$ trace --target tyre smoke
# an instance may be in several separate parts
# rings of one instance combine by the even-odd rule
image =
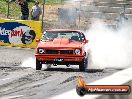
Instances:
[[[30,57],[24,60],[23,61],[21,65],[23,67],[30,67],[34,69],[36,68],[36,61],[34,57]]]
[[[88,44],[90,51],[89,68],[103,69],[104,68],[126,68],[130,66],[132,61],[131,55],[132,51],[132,35],[131,30],[132,26],[128,23],[125,24],[121,27],[116,30],[109,29],[104,23],[96,20],[97,21],[94,21],[90,29],[86,31],[86,38],[89,40],[89,44]]]
[[[36,61],[35,57],[30,57],[24,60],[23,61],[21,65],[21,67],[30,67],[34,69],[36,69]],[[44,70],[48,68],[45,64],[42,64],[42,70]]]

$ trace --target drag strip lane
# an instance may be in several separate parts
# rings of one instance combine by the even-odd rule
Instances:
[[[0,98],[15,97],[17,97],[17,99],[45,99],[50,97],[56,95],[60,94],[64,92],[72,89],[76,87],[77,81],[78,76],[83,76],[86,80],[88,82],[92,82],[98,79],[100,79],[120,70],[111,69],[107,69],[101,72],[88,72],[90,71],[84,72],[79,72],[78,68],[73,66],[68,68],[63,66],[55,67],[50,68],[52,69],[37,71],[33,68],[30,67],[32,67],[29,62],[29,67],[21,67],[22,61],[30,57],[34,57],[34,53],[35,53],[34,49],[24,49],[20,48],[4,47],[0,47],[0,91]]]

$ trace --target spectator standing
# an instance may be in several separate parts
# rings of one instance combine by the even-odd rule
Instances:
[[[38,21],[40,16],[42,12],[42,10],[40,6],[39,7],[39,3],[40,2],[36,1],[34,6],[32,7],[31,12],[31,19],[37,21]]]
[[[22,16],[21,17],[22,20],[28,20],[29,14],[28,2],[25,0],[18,0],[18,4],[20,5],[21,9]]]

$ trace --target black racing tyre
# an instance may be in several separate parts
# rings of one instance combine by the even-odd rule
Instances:
[[[83,96],[87,93],[86,92],[85,88],[76,86],[76,91],[79,96]]]
[[[81,71],[85,71],[85,66],[83,62],[79,64],[79,70]]]
[[[37,59],[36,60],[36,70],[41,70],[42,69],[42,65],[40,61]]]
[[[88,63],[88,58],[86,58],[85,60],[84,58],[84,62],[83,60],[79,65],[79,70],[83,72],[86,70]]]

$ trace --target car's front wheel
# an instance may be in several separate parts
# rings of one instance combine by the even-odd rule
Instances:
[[[86,71],[86,70],[88,63],[88,58],[85,58],[79,65],[79,70],[82,71]]]
[[[36,60],[36,70],[41,70],[42,68],[42,64],[37,58]]]

